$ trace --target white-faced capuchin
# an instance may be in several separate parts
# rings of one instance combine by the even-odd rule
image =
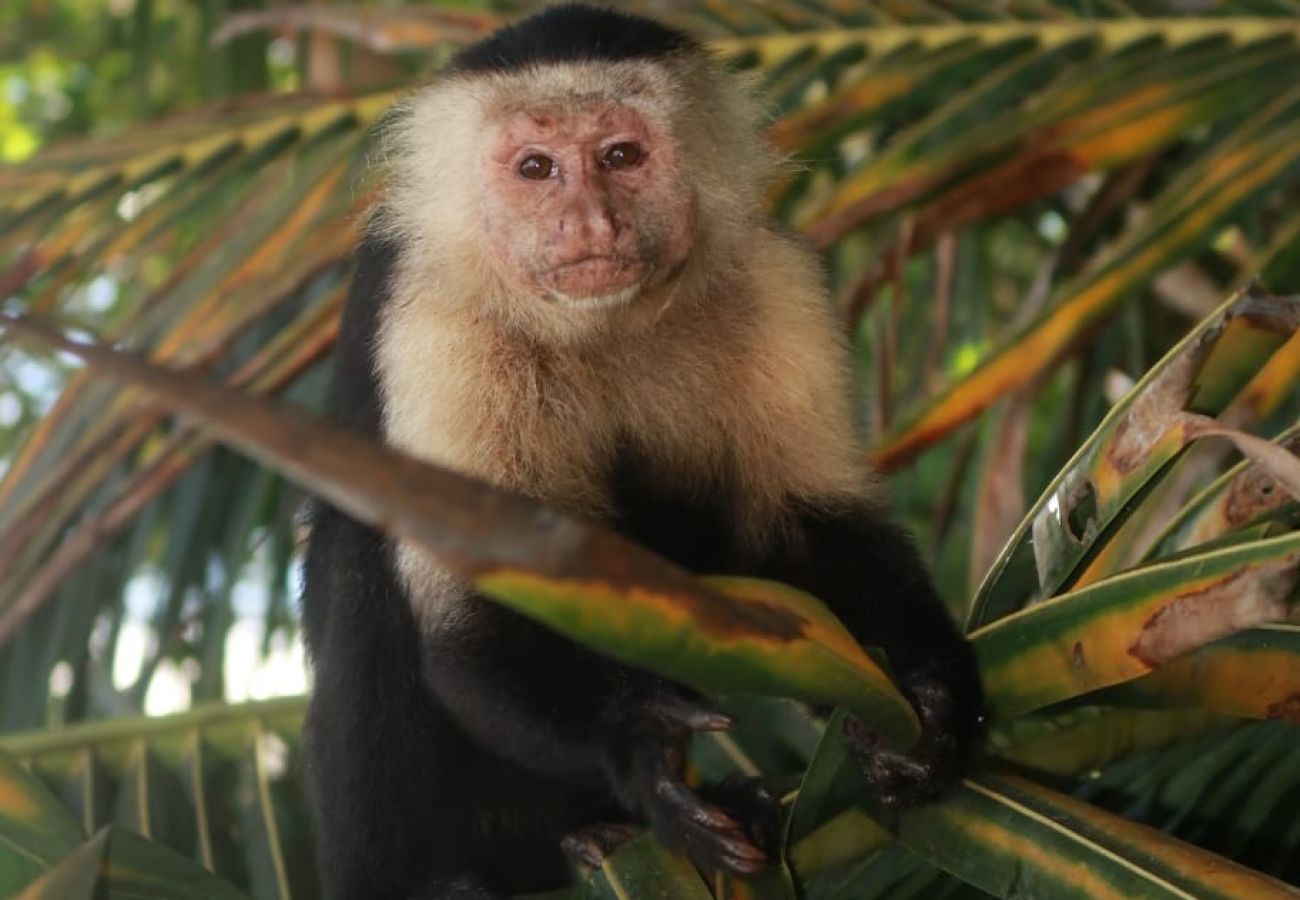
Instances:
[[[882,803],[896,807],[930,800],[958,777],[979,724],[982,696],[972,651],[951,622],[908,535],[888,518],[855,428],[848,353],[815,254],[768,219],[763,197],[779,163],[762,137],[760,109],[742,87],[691,38],[648,19],[572,4],[541,12],[464,49],[434,82],[405,101],[383,139],[391,174],[363,244],[338,344],[331,413],[347,425],[416,456],[533,497],[609,527],[695,572],[760,576],[797,586],[826,602],[864,645],[880,646],[924,724],[923,740],[909,756],[893,752],[856,727],[848,736]],[[775,806],[759,786],[695,792],[683,783],[684,750],[691,732],[726,727],[727,719],[680,685],[604,657],[474,593],[422,552],[322,505],[315,514],[306,568],[305,627],[315,678],[307,728],[325,896],[339,900],[490,897],[561,886],[568,872],[563,844],[581,854],[638,822],[706,867],[753,873],[774,853]]]

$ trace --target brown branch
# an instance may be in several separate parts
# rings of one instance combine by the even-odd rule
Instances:
[[[31,279],[44,268],[45,262],[41,253],[36,250],[27,250],[0,275],[0,300],[16,294],[23,290]]]
[[[1090,198],[1081,213],[1076,217],[1056,255],[1056,269],[1059,276],[1074,275],[1087,260],[1086,251],[1105,226],[1118,213],[1127,208],[1145,184],[1161,158],[1160,154],[1153,154],[1109,172],[1102,184]]]
[[[951,318],[951,302],[956,264],[957,239],[953,232],[947,231],[939,237],[936,248],[936,283],[934,295],[932,332],[923,364],[920,386],[925,392],[934,393],[939,389],[943,378],[940,367],[947,344]]]
[[[210,39],[215,47],[245,35],[264,30],[297,32],[304,31],[349,40],[378,53],[389,53],[430,48],[442,43],[468,43],[486,35],[501,24],[501,19],[490,13],[465,10],[377,7],[317,4],[308,6],[289,5],[263,10],[235,13],[227,17]]]
[[[1024,466],[1030,415],[1036,390],[1014,392],[1001,403],[980,476],[973,506],[973,521],[969,561],[969,583],[977,588],[1023,517],[1027,506],[1024,491]]]
[[[357,519],[419,545],[453,573],[471,580],[508,571],[523,571],[550,580],[581,579],[619,589],[630,587],[676,597],[702,622],[714,621],[723,610],[732,623],[764,634],[774,627],[761,610],[732,602],[676,566],[626,540],[558,512],[541,503],[418,460],[342,428],[315,419],[298,410],[212,384],[191,372],[157,366],[134,354],[70,340],[48,324],[26,316],[0,316],[0,329],[81,359],[102,376],[149,391],[160,404],[210,428],[222,440]],[[12,637],[29,611],[11,608],[0,615],[0,644]]]

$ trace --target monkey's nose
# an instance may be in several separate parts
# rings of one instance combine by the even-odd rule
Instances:
[[[607,250],[612,247],[620,229],[604,192],[589,184],[578,186],[560,220],[560,233],[574,236],[588,246],[589,250]]]
[[[615,247],[620,229],[614,216],[604,203],[587,201],[571,205],[559,218],[556,224],[556,242],[561,256],[565,258],[580,258],[592,255],[600,255],[612,253]]]
[[[588,210],[582,218],[582,232],[585,238],[595,244],[607,244],[612,245],[618,233],[617,223],[612,213],[603,206],[599,206]]]

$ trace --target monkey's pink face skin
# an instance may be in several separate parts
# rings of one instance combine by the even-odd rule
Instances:
[[[484,228],[493,259],[511,281],[548,298],[595,308],[630,301],[643,289],[662,282],[679,268],[690,251],[695,222],[695,199],[687,179],[683,179],[672,138],[631,108],[612,105],[597,109],[564,113],[535,110],[515,115],[504,123],[486,160]]]

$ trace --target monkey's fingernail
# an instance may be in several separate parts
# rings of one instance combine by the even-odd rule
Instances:
[[[695,824],[717,830],[738,830],[738,826],[728,815],[717,808],[704,804],[699,804],[687,810],[690,817]]]
[[[688,817],[694,824],[715,830],[738,831],[738,827],[734,820],[720,809],[705,803],[686,786],[678,782],[663,780],[658,787],[658,793],[670,804]]]
[[[734,724],[734,719],[727,715],[716,711],[700,710],[687,724],[693,731],[708,732],[717,732],[729,730]]]
[[[561,844],[562,849],[569,858],[581,864],[591,867],[599,867],[604,857],[604,849],[595,842],[584,835],[576,835],[570,834],[563,838]]]
[[[737,875],[744,876],[754,876],[760,873],[764,868],[766,861],[758,862],[746,860],[739,860],[729,857],[724,859],[724,864],[728,870]]]
[[[694,731],[708,732],[728,730],[734,723],[732,717],[702,702],[688,700],[680,697],[673,696],[659,699],[655,705],[661,715]]]
[[[747,860],[754,863],[762,863],[766,861],[766,854],[754,845],[740,838],[727,838],[723,840],[723,845],[730,856],[739,860]]]

